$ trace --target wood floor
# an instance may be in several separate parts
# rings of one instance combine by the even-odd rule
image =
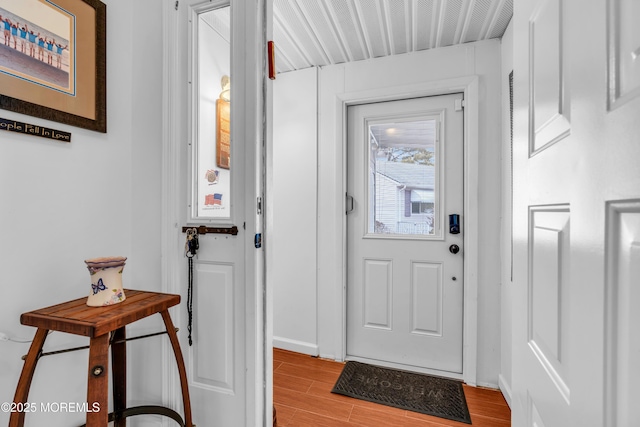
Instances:
[[[277,415],[277,427],[286,427],[315,426],[322,427],[445,427],[469,427],[466,424],[364,401],[336,394],[330,392],[342,370],[344,364],[274,348],[274,403]],[[510,410],[500,392],[488,389],[471,387],[465,385],[464,389],[473,427],[510,427]]]

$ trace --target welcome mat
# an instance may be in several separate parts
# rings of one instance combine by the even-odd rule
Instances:
[[[422,374],[375,366],[357,362],[348,361],[331,392],[363,400],[465,423],[472,424],[461,382],[454,380]]]

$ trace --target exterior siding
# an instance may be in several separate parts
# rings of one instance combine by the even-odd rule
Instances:
[[[401,199],[404,192],[399,190],[397,182],[377,172],[376,177],[376,184],[378,196],[374,202],[375,203],[377,231],[380,233],[397,233],[397,223],[399,216],[403,214],[403,210],[404,200]],[[387,203],[385,207],[381,200],[391,200],[396,202],[392,204]]]

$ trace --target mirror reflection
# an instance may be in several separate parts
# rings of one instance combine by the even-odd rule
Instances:
[[[194,183],[196,188],[193,195],[197,198],[191,205],[197,207],[192,214],[198,219],[231,219],[231,213],[231,128],[230,105],[231,101],[230,56],[230,6],[201,13],[198,18],[197,43],[197,83],[192,86],[196,93],[197,135],[193,152],[194,160]]]

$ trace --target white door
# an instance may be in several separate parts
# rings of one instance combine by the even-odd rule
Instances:
[[[463,271],[463,112],[455,105],[462,100],[462,94],[438,96],[352,106],[348,107],[347,172],[348,203],[347,234],[347,357],[409,369],[446,371],[455,374],[462,373]],[[457,215],[458,233],[450,229],[450,215]]]
[[[640,30],[636,22],[640,12],[638,0],[594,0],[587,3],[580,0],[539,0],[514,3],[514,232],[513,425],[545,427],[624,427],[638,425],[640,338],[638,326],[640,244],[640,143],[640,99]]]
[[[223,1],[182,0],[171,4],[168,12],[169,72],[174,86],[170,94],[174,144],[167,161],[175,164],[175,182],[169,182],[167,188],[175,193],[176,206],[169,207],[170,213],[175,212],[175,220],[169,219],[176,267],[170,280],[178,283],[182,299],[180,306],[180,338],[187,370],[194,423],[199,426],[261,426],[267,418],[265,408],[262,296],[262,248],[254,245],[255,235],[261,232],[262,216],[257,210],[257,197],[261,195],[261,178],[263,167],[259,150],[262,120],[261,56],[259,22],[259,2],[249,7],[245,2]],[[188,272],[183,227],[200,225],[221,229],[237,227],[237,234],[200,234],[198,255],[193,258],[192,346],[188,341]],[[235,53],[229,40],[256,40],[241,48],[242,54]]]

